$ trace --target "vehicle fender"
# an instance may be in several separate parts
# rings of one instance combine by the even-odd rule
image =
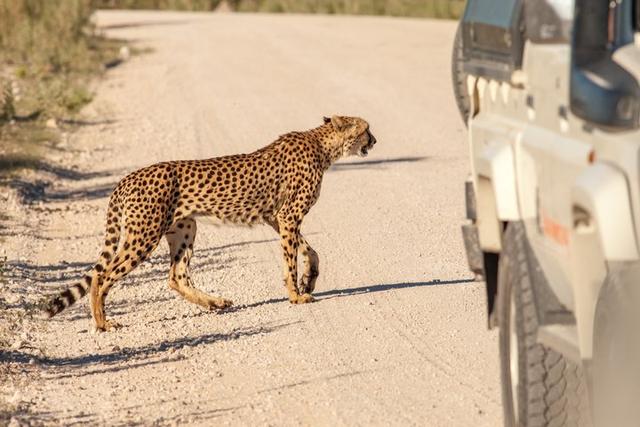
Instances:
[[[505,143],[488,145],[477,159],[476,166],[476,171],[478,175],[486,178],[491,181],[495,197],[497,218],[501,221],[515,221],[520,219],[517,198],[513,151],[510,143]]]
[[[497,142],[486,145],[476,158],[475,165],[476,179],[475,183],[477,198],[477,223],[480,243],[483,250],[489,252],[501,252],[501,231],[500,222],[518,220],[519,216],[516,192],[514,168],[512,150],[510,144]]]

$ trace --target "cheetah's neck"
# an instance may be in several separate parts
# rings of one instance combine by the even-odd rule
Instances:
[[[343,156],[343,139],[338,135],[330,124],[326,124],[324,125],[312,130],[320,144],[324,158],[324,165],[326,171],[329,167]]]

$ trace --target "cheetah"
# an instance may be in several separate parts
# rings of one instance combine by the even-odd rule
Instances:
[[[161,162],[138,170],[124,177],[117,185],[110,198],[107,212],[105,241],[98,262],[86,273],[81,281],[46,302],[44,312],[50,318],[89,293],[91,311],[96,330],[107,331],[120,326],[105,317],[105,300],[112,286],[144,261],[154,251],[164,235],[168,243],[170,255],[169,286],[188,301],[210,310],[231,307],[232,301],[206,294],[195,287],[189,273],[190,260],[193,253],[197,227],[196,220],[206,218],[220,224],[254,225],[267,224],[279,234],[284,261],[284,279],[289,301],[294,304],[313,302],[312,294],[319,274],[319,257],[300,232],[303,219],[318,199],[324,172],[341,157],[349,155],[365,156],[376,142],[366,121],[359,117],[333,116],[323,118],[323,124],[308,131],[286,133],[269,145],[254,152],[208,159]],[[303,257],[303,273],[298,284],[297,259],[299,251]]]

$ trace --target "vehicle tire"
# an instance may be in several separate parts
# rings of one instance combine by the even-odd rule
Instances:
[[[599,295],[594,319],[593,354],[593,386],[594,422],[596,426],[615,426],[619,427],[636,426],[640,423],[640,408],[639,404],[640,388],[640,336],[637,327],[640,323],[640,290],[637,285],[640,280],[640,263],[635,262],[611,268]]]
[[[537,317],[534,306],[528,259],[529,254],[524,226],[520,223],[509,223],[503,238],[503,250],[499,259],[498,284],[498,304],[499,338],[504,418],[506,426],[587,426],[591,425],[586,383],[582,368],[568,360],[561,354],[537,342]]]
[[[455,35],[452,52],[451,69],[454,94],[458,109],[466,127],[467,125],[471,107],[470,98],[468,94],[466,85],[467,75],[463,69],[463,52],[461,24],[459,24]]]

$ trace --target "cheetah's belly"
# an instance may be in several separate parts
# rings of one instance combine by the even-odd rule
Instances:
[[[226,218],[220,218],[214,215],[199,214],[192,217],[199,223],[208,225],[219,226],[243,226],[247,227],[265,223],[264,218],[258,217],[249,217],[241,216]]]
[[[225,225],[232,224],[231,222],[225,219],[220,218],[214,215],[197,215],[193,218],[198,222],[204,224],[216,226],[220,226]]]

